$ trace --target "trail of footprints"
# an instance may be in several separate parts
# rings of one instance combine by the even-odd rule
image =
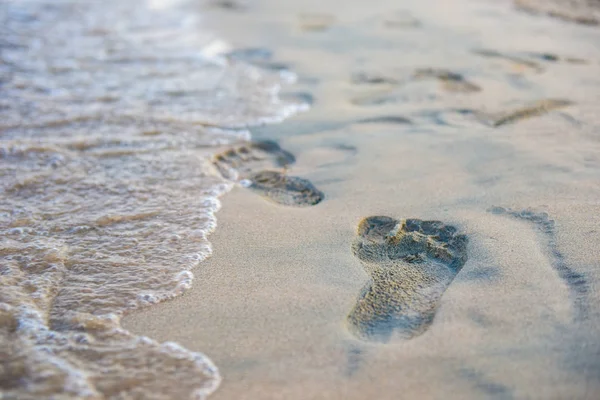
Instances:
[[[350,75],[350,83],[364,91],[365,87],[376,88],[375,92],[367,90],[363,93],[355,96],[349,100],[353,105],[361,107],[372,107],[406,101],[406,96],[402,90],[404,86],[413,82],[437,80],[444,92],[460,95],[470,95],[480,92],[484,89],[459,73],[447,69],[431,68],[416,68],[410,73],[404,73],[393,70],[389,71],[379,71],[359,70]],[[567,99],[543,98],[536,101],[525,103],[511,109],[507,109],[491,112],[480,109],[445,110],[474,116],[476,121],[481,124],[490,127],[495,128],[529,118],[542,115],[574,104]],[[516,72],[524,72],[541,73],[546,70],[541,63],[563,63],[583,65],[588,64],[586,60],[570,57],[564,57],[548,53],[531,52],[517,53],[505,53],[488,49],[475,49],[471,52],[478,56],[507,63]],[[425,111],[424,115],[430,114]]]
[[[359,88],[378,88],[374,91],[366,90],[366,92],[354,96],[350,101],[353,105],[361,107],[371,107],[395,103],[407,99],[402,91],[403,87],[414,82],[438,81],[442,91],[458,95],[471,95],[480,92],[484,89],[460,73],[448,69],[427,67],[429,68],[416,68],[408,73],[396,70],[382,71],[364,69],[356,71],[350,77],[350,83]],[[490,111],[482,109],[447,109],[448,112],[473,116],[477,123],[494,128],[544,114],[573,105],[572,101],[560,98],[543,98],[536,101],[523,103],[513,108]],[[474,55],[493,60],[499,60],[521,74],[525,72],[537,74],[545,71],[544,63],[562,63],[582,65],[589,63],[584,59],[560,56],[555,54],[536,52],[515,52],[511,53],[482,48],[471,50]],[[236,50],[226,54],[231,62],[242,61],[255,65],[261,68],[282,71],[288,69],[287,65],[272,61],[272,51],[265,48],[249,48]],[[357,120],[353,123],[410,124],[411,120],[401,116],[380,115]],[[307,93],[290,93],[282,95],[298,99],[305,103],[313,104],[313,97]],[[302,16],[318,22],[321,14]],[[430,110],[420,113],[424,116],[438,114]]]
[[[354,254],[370,277],[346,318],[346,327],[357,339],[365,341],[388,342],[393,339],[407,340],[419,336],[431,326],[444,293],[467,261],[467,236],[458,232],[457,228],[439,221],[428,221],[417,219],[396,219],[385,216],[372,216],[361,220],[351,247]],[[324,194],[307,179],[289,175],[288,171],[296,158],[273,141],[254,141],[241,144],[216,155],[212,163],[223,177],[240,185],[271,201],[285,206],[304,207],[316,205],[324,199]],[[394,102],[397,87],[412,82],[432,80],[439,82],[443,91],[470,95],[483,89],[458,73],[446,69],[420,68],[404,77],[389,73],[359,71],[351,76],[351,83],[358,86],[375,86],[385,88],[378,93],[352,99],[354,105],[365,106]],[[585,314],[585,295],[588,289],[585,277],[571,270],[556,247],[553,223],[546,214],[493,207],[487,211],[495,214],[506,215],[532,222],[547,236],[550,253],[554,259],[553,265],[559,276],[571,287],[576,307],[581,315]],[[497,127],[547,113],[571,105],[570,101],[562,99],[541,99],[510,110],[492,112],[470,109],[457,111],[463,114],[471,114],[482,124],[492,127]],[[551,54],[537,53],[510,54],[484,49],[472,51],[481,57],[503,60],[519,70],[541,73],[545,70],[538,61],[586,64],[585,60],[559,57]],[[302,29],[316,31],[327,29],[333,20],[322,15],[301,15]],[[398,116],[377,116],[354,121],[361,124],[412,124],[411,120]],[[230,56],[263,62],[270,59],[271,54],[251,48],[252,50]]]
[[[354,105],[364,107],[378,106],[397,102],[402,96],[399,88],[407,82],[416,81],[437,80],[444,91],[459,94],[472,94],[482,91],[482,87],[466,79],[462,74],[443,69],[424,68],[415,70],[408,80],[401,79],[389,74],[361,71],[352,75],[351,82],[358,86],[376,86],[385,88],[356,96],[349,101]],[[525,103],[512,109],[493,111],[478,109],[447,110],[465,114],[472,115],[479,124],[494,128],[520,121],[531,117],[540,116],[559,109],[573,105],[571,100],[556,98],[546,98],[531,102]],[[516,56],[506,56],[500,53],[488,51],[481,51],[476,53],[486,57],[497,57],[507,59],[521,66],[526,66],[540,72],[541,68],[535,62],[517,58]],[[381,122],[395,123],[396,121],[386,121],[379,117],[374,117],[365,120],[374,120],[381,119]],[[539,55],[541,57],[545,56],[553,61],[558,57],[551,55]]]
[[[359,340],[385,343],[395,339],[407,340],[419,336],[427,330],[432,323],[444,293],[467,260],[467,236],[458,232],[457,228],[439,221],[429,221],[417,219],[404,219],[400,220],[385,216],[366,217],[360,222],[351,247],[353,253],[370,277],[346,318],[346,327]],[[282,149],[277,143],[270,141],[255,141],[241,144],[216,155],[213,159],[214,166],[225,179],[235,182],[269,200],[285,206],[304,207],[315,205],[323,201],[324,195],[307,179],[287,175],[287,169],[296,162],[294,155]],[[580,315],[585,315],[585,296],[588,290],[585,277],[570,269],[557,249],[554,236],[554,224],[545,213],[537,213],[530,210],[519,211],[493,206],[487,211],[499,215],[506,215],[532,222],[549,238],[548,246],[554,260],[553,265],[559,276],[571,287],[575,305]]]
[[[444,293],[467,260],[467,236],[458,232],[457,228],[439,221],[429,221],[417,219],[404,219],[400,220],[385,216],[366,217],[360,222],[351,247],[353,254],[369,275],[369,279],[346,318],[346,327],[359,340],[384,343],[396,339],[407,340],[418,336],[425,332],[433,322]],[[325,196],[308,179],[287,175],[288,168],[295,163],[294,155],[282,149],[277,143],[270,141],[255,141],[241,144],[216,155],[213,159],[214,166],[225,179],[235,182],[269,200],[282,205],[298,207],[312,206],[321,202]],[[554,224],[545,213],[537,213],[530,210],[519,211],[493,206],[487,211],[499,215],[506,215],[532,222],[547,236],[549,251],[554,260],[552,264],[559,276],[572,290],[574,303],[580,316],[585,315],[585,296],[588,290],[585,277],[569,268],[557,248],[554,236]]]
[[[352,245],[352,251],[371,278],[347,318],[347,327],[356,337],[363,340],[387,342],[392,336],[409,339],[423,333],[431,324],[442,295],[467,260],[466,248],[467,236],[458,233],[456,228],[438,221],[424,221],[417,219],[396,220],[388,217],[376,216],[363,219],[359,224],[358,233]],[[288,175],[287,170],[295,161],[295,157],[273,141],[254,141],[235,146],[213,157],[213,165],[225,179],[235,182],[276,203],[288,206],[302,207],[316,205],[325,197],[309,180]]]
[[[253,141],[236,146],[214,156],[213,163],[223,178],[237,183],[246,188],[271,201],[283,205],[297,207],[304,207],[316,205],[323,200],[324,194],[313,185],[309,180],[287,174],[288,167],[296,161],[294,155],[280,148],[278,144],[272,141]]]

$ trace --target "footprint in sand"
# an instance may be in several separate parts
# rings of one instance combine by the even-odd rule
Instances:
[[[492,111],[472,109],[467,108],[461,109],[457,109],[427,110],[421,111],[418,115],[440,125],[453,126],[464,126],[465,123],[474,123],[478,125],[483,125],[492,128],[497,128],[505,125],[517,123],[523,120],[544,115],[575,104],[569,100],[561,99],[542,99],[537,101],[526,103],[518,107],[497,111]],[[566,119],[573,120],[568,114],[561,114]]]
[[[358,258],[371,278],[362,291],[356,304],[347,317],[347,325],[351,333],[363,340],[386,342],[394,336],[404,339],[410,339],[423,333],[431,324],[443,293],[467,260],[467,236],[457,233],[457,229],[438,221],[424,221],[417,219],[398,220],[383,216],[374,216],[363,219],[358,226],[357,236],[352,245],[353,254]]]
[[[322,201],[324,197],[323,193],[316,188],[311,182],[305,179],[284,174],[274,171],[261,171],[240,182],[245,187],[261,195],[274,202],[285,205],[290,206],[302,207],[315,205]]]
[[[236,182],[242,179],[246,179],[251,175],[260,170],[272,168],[280,168],[284,169],[295,162],[294,155],[282,149],[276,142],[270,141],[253,141],[229,149],[214,156],[213,160],[213,164],[224,178]]]
[[[502,52],[490,49],[481,48],[472,50],[473,54],[493,60],[500,60],[509,65],[512,73],[516,73],[520,75],[526,73],[541,73],[545,71],[547,65],[551,63],[563,63],[577,65],[584,65],[590,63],[586,60],[578,57],[563,56],[552,53],[532,51],[526,52]]]
[[[552,111],[573,105],[573,102],[563,99],[543,99],[530,103],[526,104],[521,107],[510,110],[492,113],[484,111],[474,111],[473,114],[477,120],[487,126],[496,128],[507,124],[514,123],[521,120],[546,114]]]
[[[213,164],[219,172],[225,179],[236,182],[271,201],[283,205],[301,207],[316,205],[323,200],[324,196],[310,181],[302,178],[287,175],[286,172],[288,167],[295,162],[295,157],[290,153],[280,148],[278,144],[272,141],[258,141],[247,143],[227,150],[214,156]]]
[[[443,89],[450,92],[454,92],[469,93],[481,91],[481,88],[475,84],[467,80],[460,74],[445,69],[425,68],[415,70],[413,77],[414,79],[418,80],[435,79],[442,83]]]
[[[360,70],[353,73],[350,78],[350,82],[355,85],[378,85],[383,86],[385,85],[399,87],[414,82],[428,80],[438,80],[442,85],[442,89],[448,92],[463,93],[469,93],[482,91],[480,87],[466,79],[463,75],[446,69],[436,68],[417,68],[411,73],[391,70],[386,72],[378,71]]]
[[[446,69],[432,68],[418,68],[411,72],[395,70],[385,72],[377,71],[360,70],[353,73],[349,79],[352,84],[358,86],[378,86],[379,90],[362,93],[350,99],[351,103],[358,106],[373,106],[404,102],[410,102],[421,101],[407,89],[407,85],[416,82],[429,81],[434,80],[439,82],[443,92],[458,94],[470,94],[482,91],[479,86],[466,79],[463,75]],[[438,93],[425,93],[419,96],[427,102],[438,98]]]

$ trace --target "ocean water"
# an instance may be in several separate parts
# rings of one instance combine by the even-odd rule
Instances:
[[[0,397],[4,399],[204,398],[219,386],[220,372],[208,357],[170,342],[162,343],[130,333],[119,326],[123,314],[181,295],[193,282],[192,268],[212,253],[206,236],[215,229],[220,196],[233,186],[218,176],[208,160],[225,145],[251,139],[247,126],[278,121],[307,107],[299,98],[279,99],[280,87],[294,81],[293,73],[258,68],[224,55],[231,49],[227,43],[206,32],[193,3],[157,1],[2,1],[0,8]]]

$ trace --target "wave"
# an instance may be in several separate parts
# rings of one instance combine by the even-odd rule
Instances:
[[[247,126],[279,121],[305,108],[306,104],[278,98],[281,86],[293,81],[291,74],[261,69],[220,55],[229,50],[228,44],[203,31],[199,12],[192,3],[176,2],[109,1],[99,2],[4,1],[0,10],[0,192],[0,379],[5,398],[146,398],[205,398],[217,388],[221,379],[217,368],[206,355],[189,351],[174,343],[161,343],[129,333],[119,326],[123,314],[178,296],[190,287],[193,277],[191,270],[212,253],[207,237],[215,228],[219,197],[232,187],[215,173],[208,159],[222,146],[251,139]]]

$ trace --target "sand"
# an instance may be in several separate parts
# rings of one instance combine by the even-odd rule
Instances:
[[[285,207],[240,186],[223,197],[215,233],[210,236],[214,255],[194,270],[194,286],[180,298],[128,316],[122,325],[132,332],[174,342],[208,355],[219,368],[224,379],[213,399],[318,399],[479,398],[595,399],[600,392],[600,186],[600,122],[596,113],[600,99],[600,31],[591,27],[520,13],[509,2],[465,1],[407,1],[401,7],[389,1],[343,3],[259,1],[241,11],[217,10],[207,19],[238,47],[264,46],[275,51],[275,61],[290,65],[300,76],[297,92],[310,93],[316,101],[311,111],[282,123],[252,130],[254,139],[273,139],[298,158],[288,173],[310,180],[326,197],[313,207]],[[385,343],[359,339],[348,330],[345,322],[369,276],[350,249],[360,220],[375,215],[443,221],[468,236],[467,261],[442,296],[432,324],[422,334],[410,339],[395,338]],[[452,70],[479,87],[481,91],[453,92],[435,79],[415,82],[410,76],[416,68],[438,68]],[[545,99],[565,99],[573,103],[563,108],[520,114],[508,123],[489,125],[477,118],[477,112],[502,113]],[[373,71],[397,77],[398,83],[357,84],[350,81],[356,71]],[[307,13],[320,15],[318,29],[302,27]],[[494,49],[504,57],[481,57],[475,49]],[[364,118],[389,117],[386,123],[354,123]],[[359,96],[377,100],[358,106],[350,100]]]
[[[188,348],[206,351],[223,372],[224,380],[214,398],[335,398],[396,398],[400,390],[405,398],[420,396],[438,399],[450,391],[455,398],[487,395],[545,398],[592,398],[597,386],[597,314],[589,322],[574,324],[568,288],[553,269],[544,242],[528,224],[476,212],[427,209],[419,204],[420,197],[400,186],[373,193],[356,186],[350,199],[335,194],[342,191],[329,187],[330,199],[311,209],[283,209],[239,188],[223,198],[223,209],[218,213],[219,228],[211,237],[215,255],[197,270],[193,289],[176,301],[169,302],[126,319],[125,326],[132,331],[141,331],[158,340],[175,340]],[[444,295],[442,305],[429,332],[409,342],[375,345],[356,340],[344,327],[346,317],[368,277],[349,249],[356,225],[363,215],[415,215],[463,222],[471,238],[470,259]],[[555,205],[552,210],[568,209],[569,218],[561,225],[561,237],[576,235],[567,248],[573,262],[590,275],[598,256],[588,252],[600,238],[589,235],[598,221],[585,220],[595,207],[581,204],[576,207]],[[584,250],[587,259],[578,260]],[[387,199],[404,199],[392,203]],[[366,210],[362,203],[370,201]]]

